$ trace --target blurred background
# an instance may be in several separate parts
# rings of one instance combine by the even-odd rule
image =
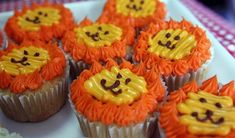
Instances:
[[[225,19],[230,22],[234,25],[235,25],[235,0],[196,0],[199,2],[210,9],[214,11],[224,18]]]

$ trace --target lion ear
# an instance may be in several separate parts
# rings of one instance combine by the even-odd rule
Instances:
[[[201,87],[199,88],[202,90],[213,94],[218,95],[218,90],[219,86],[218,83],[217,76],[215,76],[203,82]]]

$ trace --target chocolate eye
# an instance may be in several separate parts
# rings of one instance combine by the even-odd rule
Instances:
[[[40,15],[44,14],[40,11],[37,13]]]
[[[134,2],[134,0],[130,0],[130,2]]]
[[[119,72],[116,77],[119,79],[123,77],[122,76]]]
[[[144,4],[144,1],[143,0],[139,3],[141,4]]]
[[[199,101],[202,103],[206,103],[208,101],[204,98],[200,98]]]
[[[215,103],[215,106],[218,108],[222,108],[222,105],[219,103]]]
[[[46,13],[45,12],[44,17],[47,17],[49,15]]]
[[[109,33],[109,31],[105,31],[104,34],[104,35],[108,35]]]
[[[131,83],[131,79],[129,78],[128,77],[125,81],[125,85],[127,85],[130,81]]]
[[[24,51],[24,55],[28,55],[28,53],[25,49]]]
[[[102,27],[99,26],[98,29],[100,31],[102,31]]]
[[[178,35],[174,37],[174,40],[180,40],[180,35],[179,37]]]
[[[37,57],[41,55],[37,52],[33,55],[36,57]]]
[[[169,34],[168,32],[165,36],[166,38],[170,38],[171,36],[170,32]]]

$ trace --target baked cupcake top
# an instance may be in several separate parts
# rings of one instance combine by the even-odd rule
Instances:
[[[143,61],[147,67],[157,67],[162,75],[177,75],[181,76],[190,71],[195,71],[201,67],[211,56],[210,50],[211,44],[205,33],[200,27],[194,26],[189,22],[185,20],[178,22],[171,20],[167,22],[161,21],[155,24],[151,24],[144,32],[142,32],[135,47],[135,51],[134,56],[136,61]]]
[[[235,99],[235,92],[234,81],[222,86],[219,86],[216,76],[202,83],[202,86],[199,86],[193,81],[186,84],[180,89],[171,93],[168,98],[168,101],[163,106],[160,110],[160,126],[165,129],[166,137],[174,137],[178,138],[187,137],[224,137],[229,138],[235,137],[235,122],[233,122],[235,117],[235,105],[234,107]]]
[[[121,126],[126,126],[132,124],[138,123],[145,120],[148,116],[148,115],[157,110],[158,101],[162,100],[165,94],[165,90],[160,79],[160,77],[155,70],[146,71],[143,64],[137,65],[135,66],[128,62],[124,60],[118,65],[115,61],[111,59],[107,59],[106,66],[104,67],[97,62],[93,63],[90,70],[86,70],[82,72],[80,76],[73,82],[70,89],[71,91],[70,97],[77,111],[83,115],[91,121],[97,121],[107,125],[114,124]]]
[[[54,44],[45,44],[41,42],[33,42],[25,41],[19,46],[11,44],[6,50],[0,52],[0,89],[10,89],[10,92],[15,93],[22,93],[28,90],[34,90],[38,89],[42,84],[43,86],[44,81],[49,81],[63,74],[66,66],[66,61],[62,51]]]
[[[126,51],[129,44],[130,46],[134,41],[135,32],[133,28],[131,26],[119,23],[109,22],[107,22],[100,20],[94,23],[90,20],[86,18],[81,22],[81,23],[76,26],[70,31],[67,32],[62,40],[63,45],[63,49],[71,55],[73,59],[77,61],[82,60],[83,60],[89,63],[93,60],[104,60],[108,58],[123,57],[127,56],[126,55]]]
[[[156,20],[163,19],[166,15],[166,13],[165,4],[164,4],[158,0],[108,0],[106,3],[101,16],[100,17],[101,19],[112,20],[125,20],[126,22],[128,21],[136,27],[143,27],[151,23],[151,22],[155,22]]]
[[[6,24],[5,29],[7,35],[15,41],[19,43],[23,41],[25,38],[34,40],[38,40],[45,41],[47,42],[52,40],[53,38],[58,39],[62,37],[66,30],[73,26],[73,18],[72,14],[69,9],[65,8],[62,4],[54,4],[46,2],[41,4],[37,4],[33,3],[31,7],[24,6],[21,12],[17,10],[15,11],[13,16],[9,18]]]

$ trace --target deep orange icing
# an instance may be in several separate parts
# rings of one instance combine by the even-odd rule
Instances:
[[[62,40],[63,45],[63,49],[70,54],[73,58],[75,61],[83,60],[86,62],[91,63],[92,60],[106,60],[107,58],[124,57],[126,56],[126,50],[127,46],[133,44],[134,41],[135,31],[132,27],[127,24],[122,24],[111,22],[112,21],[107,22],[103,20],[99,20],[96,22],[97,24],[108,23],[113,24],[121,28],[123,32],[122,37],[120,41],[116,41],[111,44],[111,46],[105,47],[107,46],[100,47],[98,48],[85,46],[87,45],[77,40],[75,32],[73,30],[66,33]],[[87,18],[85,18],[82,22],[74,27],[75,28],[83,27],[86,26],[94,24],[92,21]]]
[[[71,92],[71,97],[72,101],[75,106],[76,110],[83,115],[90,121],[100,121],[105,124],[108,125],[112,124],[116,124],[120,126],[126,126],[132,124],[138,123],[146,119],[146,117],[157,109],[158,101],[162,100],[165,92],[164,88],[158,74],[152,71],[144,74],[139,74],[138,70],[135,65],[130,66],[130,63],[127,63],[127,61],[123,61],[120,66],[120,68],[128,68],[134,73],[145,78],[147,82],[147,86],[148,92],[144,94],[142,94],[140,98],[129,105],[127,104],[123,104],[118,106],[110,102],[103,103],[94,98],[88,93],[84,87],[84,82],[92,76],[100,72],[103,68],[110,69],[115,62],[111,59],[108,59],[106,67],[102,67],[98,62],[94,62],[90,70],[86,70],[82,72],[78,79],[73,82],[70,88]],[[150,74],[154,76],[151,78],[147,78]]]
[[[34,46],[45,49],[49,53],[50,57],[50,59],[47,63],[47,64],[42,67],[41,70],[37,70],[30,74],[13,76],[5,72],[0,71],[0,88],[3,89],[8,89],[8,88],[14,93],[22,93],[27,90],[33,90],[37,89],[41,86],[43,85],[43,81],[48,81],[54,79],[54,78],[63,74],[65,70],[66,65],[66,61],[62,51],[58,48],[56,44],[46,44],[42,42],[36,42],[24,41],[21,45],[17,46],[13,44],[10,44],[8,48],[4,51],[0,52],[0,56],[2,56],[6,55],[15,49],[19,49],[25,47]]]
[[[158,21],[156,24],[152,24],[143,32],[141,34],[136,45],[134,50],[135,52],[134,58],[138,61],[143,61],[149,69],[150,67],[156,66],[161,74],[166,76],[171,75],[176,75],[180,76],[190,71],[195,71],[201,67],[210,57],[211,56],[210,51],[211,44],[209,40],[206,36],[206,33],[201,28],[194,26],[189,22],[185,20],[178,22],[171,20],[167,22],[162,21]],[[158,32],[162,30],[166,30],[168,29],[180,29],[185,30],[191,34],[194,35],[197,42],[195,47],[192,49],[190,54],[178,60],[172,60],[164,58],[162,58],[153,53],[151,53],[147,51],[148,47],[148,39],[154,35]]]
[[[136,27],[143,27],[153,22],[157,22],[157,20],[161,20],[165,18],[167,12],[166,11],[165,4],[161,2],[158,0],[156,0],[156,5],[155,12],[150,16],[151,15],[144,17],[138,17],[126,16],[116,12],[116,1],[118,0],[108,0],[105,5],[104,9],[99,19],[113,21],[123,21],[128,24],[131,24]]]
[[[73,16],[70,10],[64,7],[63,4],[56,4],[48,3],[46,0],[44,3],[40,4],[32,3],[32,5],[33,6],[29,7],[25,5],[24,6],[22,10],[22,11],[15,10],[14,15],[8,19],[7,24],[6,22],[5,30],[8,36],[13,39],[17,42],[19,43],[23,41],[25,38],[33,40],[47,41],[46,42],[50,41],[54,38],[56,38],[60,39],[68,29],[70,29],[74,24]],[[18,20],[18,17],[22,16],[29,10],[34,10],[38,8],[42,8],[43,7],[52,8],[56,9],[60,12],[61,18],[58,23],[54,24],[51,26],[41,26],[39,30],[37,31],[28,31],[23,29],[17,24]]]
[[[234,99],[235,93],[234,81],[231,82],[225,85],[220,89],[218,87],[218,82],[216,76],[214,76],[203,83],[203,86],[196,86],[198,85],[194,81],[186,83],[182,88],[176,91],[172,92],[169,96],[168,100],[160,109],[160,120],[159,118],[160,125],[164,130],[166,137],[170,137],[179,138],[183,137],[192,138],[197,138],[202,137],[202,136],[190,134],[187,129],[187,126],[184,125],[180,123],[179,116],[180,114],[177,109],[176,105],[183,102],[187,99],[187,93],[192,92],[196,93],[200,90],[206,91],[213,92],[213,94],[218,95],[228,96]],[[227,138],[231,138],[235,136],[235,132],[233,129],[226,137]],[[213,137],[219,138],[225,138],[223,137],[217,136],[213,136]],[[204,136],[205,137],[212,137],[212,136]]]

